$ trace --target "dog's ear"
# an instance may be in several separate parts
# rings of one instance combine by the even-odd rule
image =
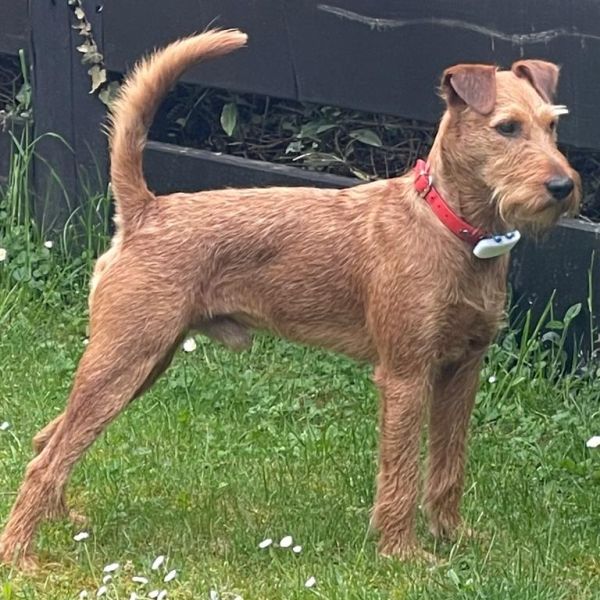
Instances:
[[[540,60],[524,60],[513,63],[511,70],[516,76],[527,80],[537,92],[544,101],[552,103],[557,88],[559,73],[559,67],[552,63]]]
[[[496,69],[493,65],[461,64],[446,69],[443,74],[441,87],[442,93],[449,108],[468,106],[482,115],[486,115],[492,112],[496,101]]]

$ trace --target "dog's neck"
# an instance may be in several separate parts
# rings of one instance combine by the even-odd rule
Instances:
[[[507,227],[498,214],[493,201],[493,191],[482,182],[478,182],[473,173],[478,167],[462,159],[461,155],[455,155],[452,151],[456,146],[455,140],[450,144],[444,144],[444,138],[448,135],[449,119],[445,117],[441,122],[438,134],[435,139],[427,160],[429,165],[433,184],[449,206],[462,218],[475,227],[494,233],[504,233]]]
[[[501,220],[492,203],[492,191],[484,185],[478,186],[469,180],[469,171],[457,165],[448,164],[443,161],[439,161],[430,156],[429,161],[433,184],[450,207],[463,219],[473,226],[491,233],[502,233],[506,232],[506,226]],[[462,183],[468,181],[468,186]]]

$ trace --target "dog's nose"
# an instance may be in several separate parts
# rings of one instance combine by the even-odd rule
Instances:
[[[567,176],[562,177],[554,177],[548,180],[545,184],[547,189],[552,195],[555,200],[564,200],[572,191],[574,187],[574,183],[573,179]]]

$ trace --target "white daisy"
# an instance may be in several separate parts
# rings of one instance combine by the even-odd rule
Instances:
[[[0,431],[5,431],[9,429],[10,427],[10,423],[6,421],[0,423]]]
[[[488,382],[491,384],[492,384],[496,383],[497,379],[496,376],[492,375],[488,378]]]
[[[595,448],[600,447],[600,435],[599,435],[591,437],[586,443],[587,448]]]
[[[153,570],[157,570],[162,566],[165,561],[165,557],[164,555],[160,555],[156,557],[151,566],[152,571]]]
[[[164,600],[167,596],[167,591],[163,589],[164,590],[161,590],[157,598],[157,600]]]
[[[316,580],[314,576],[310,576],[306,581],[304,585],[307,588],[311,588],[315,586],[316,584]]]
[[[108,586],[104,585],[97,590],[96,597],[99,597],[105,595],[107,592],[107,587]]]
[[[158,591],[160,590],[152,590],[148,595],[149,598],[154,599],[158,598],[160,592]]]
[[[78,596],[79,600],[83,600],[83,599],[88,597],[88,593],[86,590],[82,590],[79,594]]]
[[[167,583],[171,581],[176,578],[177,574],[177,570],[173,569],[166,574],[163,581]]]
[[[7,257],[7,253],[6,249],[2,248],[0,248],[0,262],[1,262],[5,261]]]
[[[132,578],[132,582],[144,585],[148,584],[149,580],[145,577],[141,576],[133,576]]]
[[[273,542],[274,541],[270,538],[267,538],[265,539],[259,543],[258,547],[261,549],[264,549],[270,546]]]
[[[129,599],[130,600],[139,600],[139,598],[136,592],[131,592]]]
[[[292,550],[295,554],[299,554],[302,550],[302,546],[300,545],[295,545],[292,549]]]
[[[183,344],[183,350],[188,353],[193,352],[196,350],[197,346],[195,339],[190,337],[185,340]]]
[[[73,536],[74,541],[79,542],[89,538],[90,534],[88,532],[82,531]]]
[[[112,580],[112,576],[108,574],[103,577],[103,583],[106,584]]]
[[[106,565],[103,570],[104,573],[110,573],[114,572],[118,569],[120,565],[117,562]]]
[[[280,548],[286,548],[291,547],[293,543],[293,539],[292,536],[288,535],[284,537],[283,537],[279,543]]]
[[[210,600],[220,600],[220,597],[217,591],[215,590],[210,590]]]
[[[53,241],[49,240],[48,240],[44,242],[44,246],[45,248],[50,249],[53,247],[54,243]]]

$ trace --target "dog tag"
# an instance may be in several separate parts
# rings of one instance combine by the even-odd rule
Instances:
[[[494,235],[490,237],[480,240],[475,246],[473,250],[474,255],[481,259],[486,259],[496,257],[508,253],[518,242],[522,238],[518,229],[504,234]]]

